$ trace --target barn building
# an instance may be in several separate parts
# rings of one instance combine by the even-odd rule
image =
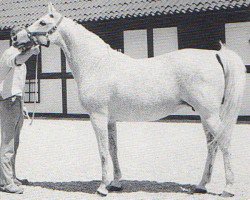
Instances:
[[[143,58],[156,56],[168,52],[185,48],[218,49],[220,40],[224,42],[232,49],[239,53],[245,63],[247,70],[247,86],[240,115],[240,120],[250,120],[250,114],[250,7],[250,0],[80,0],[56,1],[52,1],[58,11],[59,11],[65,16],[73,19],[101,37],[105,41],[113,48],[135,58]],[[49,48],[41,47],[41,53],[38,59],[38,82],[36,91],[35,89],[35,68],[36,58],[32,57],[27,63],[28,69],[25,96],[26,107],[32,112],[32,102],[37,101],[36,116],[67,117],[88,117],[82,109],[78,100],[77,89],[63,52],[56,45]],[[13,26],[26,26],[32,23],[47,12],[47,0],[4,0],[0,2],[0,55],[10,44],[10,40],[9,36],[10,30]],[[180,110],[169,118],[181,119],[197,119],[197,114],[190,109]]]

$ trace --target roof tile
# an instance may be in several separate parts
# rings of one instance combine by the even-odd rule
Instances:
[[[222,10],[227,9],[249,7],[250,3],[250,0],[111,0],[69,0],[52,0],[52,2],[56,8],[66,16],[79,21],[92,21],[112,19],[125,18],[160,15],[165,15],[182,13],[203,12],[213,10]],[[23,26],[32,23],[47,12],[47,0],[2,0],[0,3],[0,29],[12,28],[13,24]]]

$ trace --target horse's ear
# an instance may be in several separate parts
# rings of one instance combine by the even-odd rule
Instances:
[[[56,10],[51,2],[49,2],[48,5],[48,13],[52,13],[56,12]]]

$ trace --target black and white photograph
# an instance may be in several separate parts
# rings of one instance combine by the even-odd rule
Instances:
[[[250,0],[44,0],[0,0],[0,164],[0,200],[94,200],[99,199],[130,200],[250,200],[250,49]]]

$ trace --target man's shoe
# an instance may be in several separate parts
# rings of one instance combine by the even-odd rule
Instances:
[[[14,184],[9,184],[9,185],[2,187],[2,190],[5,192],[19,194],[23,194],[24,190],[24,189]]]
[[[20,179],[16,178],[15,177],[14,182],[17,186],[24,185],[29,185],[29,181],[26,179]]]
[[[15,185],[20,186],[23,184],[17,179],[15,179],[13,180]]]

